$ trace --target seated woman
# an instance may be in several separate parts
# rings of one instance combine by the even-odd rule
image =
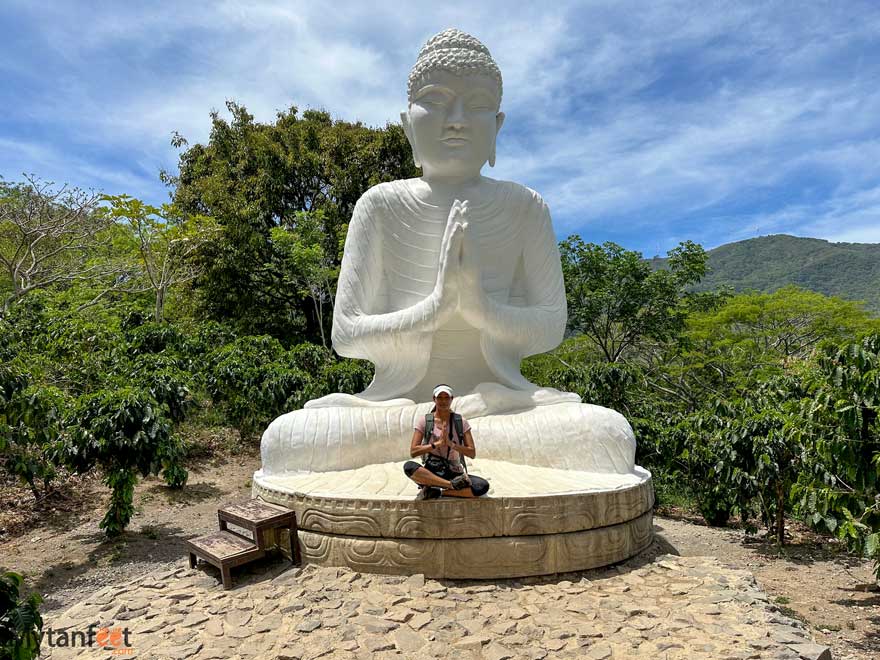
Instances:
[[[427,419],[423,416],[415,426],[410,449],[410,457],[424,456],[424,467],[413,461],[407,461],[403,468],[406,475],[421,487],[417,499],[434,499],[442,495],[456,497],[477,497],[485,494],[489,488],[488,482],[480,477],[467,474],[461,456],[475,457],[475,448],[470,427],[466,420],[462,419],[461,429],[465,437],[459,437],[451,408],[453,393],[448,385],[442,384],[435,387],[433,393],[434,408],[431,413],[433,422],[429,440],[425,438]]]

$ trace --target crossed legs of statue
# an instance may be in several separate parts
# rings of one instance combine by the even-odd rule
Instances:
[[[470,423],[479,448],[479,457],[532,466],[601,473],[626,474],[633,470],[636,444],[631,428],[623,416],[610,409],[579,403],[563,403],[558,405],[539,406],[527,411],[483,416],[464,414]],[[348,470],[383,462],[407,460],[415,421],[432,409],[429,403],[390,407],[330,407],[308,408],[285,414],[273,421],[264,434],[261,445],[263,473],[267,475]]]

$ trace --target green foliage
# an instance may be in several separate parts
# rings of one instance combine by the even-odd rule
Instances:
[[[326,310],[332,308],[339,271],[339,260],[338,249],[329,252],[322,229],[326,224],[324,213],[320,210],[312,213],[298,212],[290,223],[284,226],[274,227],[270,230],[270,240],[276,254],[276,261],[269,266],[278,270],[281,279],[295,286],[302,299],[311,301],[320,336],[321,344],[326,347],[329,331],[325,329]]]
[[[168,178],[175,186],[175,206],[183,212],[208,215],[218,220],[223,234],[209,245],[204,255],[205,276],[198,281],[200,301],[213,318],[230,322],[247,334],[270,334],[297,342],[305,340],[319,343],[329,324],[329,308],[347,226],[357,200],[368,188],[378,183],[417,175],[408,143],[399,125],[376,129],[331,119],[329,113],[311,110],[300,114],[296,107],[279,113],[274,124],[257,123],[242,105],[228,102],[229,121],[214,112],[209,142],[188,147],[180,156],[179,176]]]
[[[160,353],[168,349],[175,349],[180,347],[183,341],[183,335],[179,327],[167,323],[147,322],[128,329],[125,335],[130,343],[129,354],[138,355],[146,353]]]
[[[818,358],[812,384],[815,403],[806,412],[807,421],[816,429],[813,443],[793,493],[799,510],[809,523],[846,541],[851,548],[873,557],[880,578],[880,452],[880,334],[866,336],[862,341],[840,345],[826,344]]]
[[[28,379],[12,367],[0,367],[0,454],[6,471],[28,485],[36,499],[41,496],[37,483],[41,484],[44,493],[48,491],[51,483],[56,477],[57,458],[62,446],[63,415],[68,405],[67,398],[61,390],[52,386],[36,385],[24,386]]]
[[[669,253],[667,269],[653,270],[638,252],[628,251],[611,242],[600,245],[584,243],[578,236],[571,236],[560,244],[563,274],[565,278],[570,330],[585,334],[600,348],[606,361],[616,362],[648,341],[661,342],[672,340],[684,329],[688,308],[685,288],[698,282],[705,272],[705,253],[701,247],[691,242],[683,243]]]
[[[219,236],[219,228],[213,219],[204,215],[183,213],[171,203],[156,207],[126,195],[102,196],[102,201],[110,205],[101,209],[102,213],[116,223],[118,228],[126,230],[120,234],[117,240],[117,248],[124,252],[126,248],[130,255],[126,269],[126,287],[130,292],[149,291],[154,295],[153,318],[157,323],[164,320],[166,301],[172,289],[195,279],[201,272],[198,258],[204,246]]]
[[[66,462],[76,471],[86,471],[96,464],[103,469],[106,483],[112,490],[110,507],[101,524],[107,534],[113,536],[121,534],[133,514],[132,496],[138,472],[144,476],[162,473],[172,485],[183,485],[185,478],[178,461],[183,454],[179,439],[172,434],[171,425],[163,413],[162,407],[145,388],[123,387],[115,390],[98,392],[81,397],[70,421],[71,436],[66,448]]]
[[[268,336],[241,338],[226,346],[222,347],[209,357],[213,367],[207,381],[208,390],[215,402],[225,404],[229,418],[240,431],[243,437],[252,436],[285,410],[287,402],[305,389],[309,379],[307,374],[301,370],[287,366],[285,350],[278,340]],[[300,394],[300,405],[306,401]]]
[[[807,358],[821,340],[839,341],[875,327],[876,323],[859,304],[789,286],[770,294],[750,293],[737,295],[715,310],[693,315],[689,321],[690,339],[696,343],[710,339],[722,350],[742,359],[760,364],[776,363],[783,364],[792,358]]]
[[[309,398],[324,396],[335,392],[353,394],[363,391],[371,382],[374,373],[372,363],[360,360],[339,360],[325,363],[319,373],[311,390]]]
[[[708,490],[704,489],[703,503],[718,510],[719,502],[737,506],[745,515],[753,508],[757,508],[767,528],[772,529],[779,544],[784,544],[784,518],[790,507],[789,493],[802,468],[802,458],[809,445],[812,430],[803,420],[804,407],[810,402],[808,386],[801,375],[786,375],[759,382],[732,400],[714,401],[708,419],[693,415],[690,420],[701,433],[693,438],[702,461],[707,464]]]
[[[102,257],[112,235],[111,224],[97,208],[99,195],[66,186],[59,187],[26,174],[24,182],[10,183],[0,180],[0,295],[0,317],[14,304],[33,292],[83,281],[98,282],[105,278],[112,277],[118,272]]]
[[[31,660],[39,656],[43,621],[39,611],[39,605],[43,600],[36,592],[22,599],[21,591],[23,580],[21,575],[13,572],[7,572],[0,576],[0,658],[12,660]]]

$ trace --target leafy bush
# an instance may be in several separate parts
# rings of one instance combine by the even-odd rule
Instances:
[[[159,353],[179,347],[183,342],[183,337],[179,329],[172,324],[164,323],[148,322],[133,328],[126,333],[130,343],[129,352],[133,355],[140,355],[146,353]]]
[[[333,362],[332,354],[330,350],[320,345],[305,342],[295,345],[288,351],[287,358],[290,364],[303,371],[313,376],[318,375],[320,371]]]
[[[142,388],[127,387],[116,390],[108,390],[81,397],[73,419],[71,437],[66,449],[66,462],[77,471],[85,471],[96,465],[102,468],[106,483],[112,490],[110,507],[100,525],[109,536],[121,534],[133,514],[132,496],[138,472],[144,476],[161,473],[170,486],[181,487],[185,482],[185,473],[179,462],[184,452],[178,438],[172,435],[170,423],[165,415],[166,409],[154,399],[150,392]]]
[[[146,388],[159,403],[167,407],[172,422],[182,422],[195,404],[192,394],[195,378],[193,371],[186,370],[188,359],[181,357],[158,354],[145,354],[137,357],[131,367],[131,371],[127,374],[129,382]]]
[[[38,608],[43,599],[37,594],[32,594],[24,600],[21,596],[22,576],[13,572],[6,572],[0,578],[0,658],[12,660],[31,660],[39,655],[41,634],[43,622]]]
[[[34,385],[12,390],[27,381],[24,376],[15,374],[7,368],[0,370],[0,450],[6,471],[29,486],[35,498],[41,497],[36,483],[41,482],[45,494],[56,475],[56,466],[62,442],[63,417],[68,407],[68,399],[60,389],[48,386]]]
[[[354,394],[363,391],[372,380],[374,371],[372,363],[361,360],[340,360],[326,365],[321,371],[318,377],[318,382],[308,398],[314,398],[336,392]]]
[[[802,471],[794,490],[797,508],[810,524],[847,542],[850,548],[874,558],[877,574],[880,579],[880,334],[872,334],[862,340],[841,345],[825,344],[818,360],[818,368],[815,374],[813,404],[805,410],[805,418],[816,430]]]

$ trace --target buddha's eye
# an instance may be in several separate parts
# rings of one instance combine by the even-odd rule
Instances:
[[[430,107],[442,107],[446,105],[447,99],[443,94],[437,93],[428,93],[418,98],[417,102],[422,105]]]

